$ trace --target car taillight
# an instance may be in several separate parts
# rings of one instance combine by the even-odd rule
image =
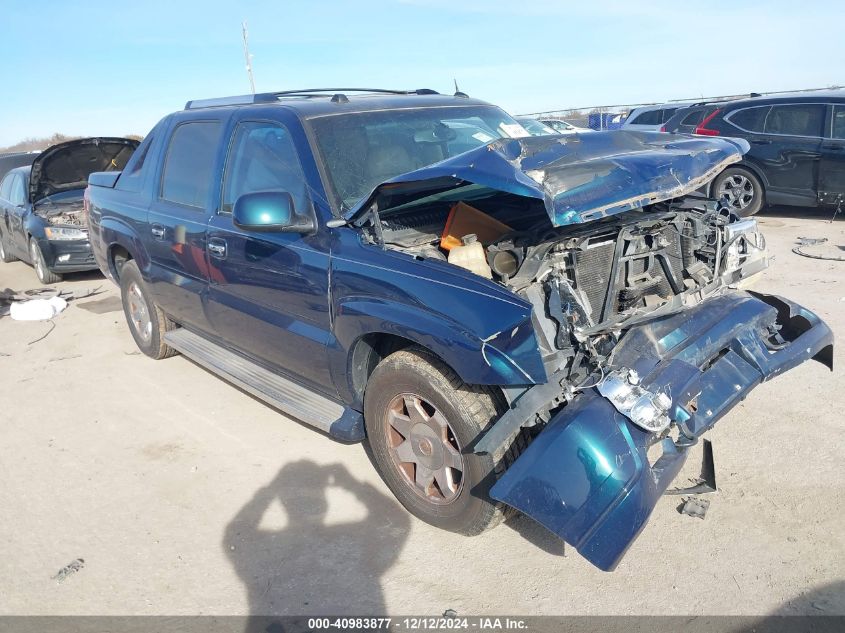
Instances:
[[[659,131],[664,133],[667,132],[666,126],[664,124],[659,130]]]
[[[703,119],[701,123],[694,129],[694,134],[699,135],[717,136],[721,134],[719,131],[714,129],[708,128],[707,125],[720,111],[720,109],[713,110],[713,112]]]

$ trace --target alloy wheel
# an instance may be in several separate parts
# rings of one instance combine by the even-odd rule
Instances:
[[[443,414],[427,400],[416,394],[402,393],[392,399],[384,416],[383,425],[392,461],[401,473],[406,484],[418,495],[434,504],[445,505],[457,499],[463,487],[464,459],[455,435]]]
[[[45,277],[45,267],[42,255],[39,247],[33,238],[30,242],[30,255],[39,280],[43,280]]]
[[[750,205],[754,199],[755,193],[754,186],[750,179],[741,174],[732,174],[723,180],[718,190],[719,198],[725,197],[730,205],[735,209],[740,210],[744,209]]]
[[[149,309],[139,286],[133,281],[129,286],[127,295],[128,309],[129,314],[132,325],[139,336],[145,343],[149,341],[152,335],[152,322]]]

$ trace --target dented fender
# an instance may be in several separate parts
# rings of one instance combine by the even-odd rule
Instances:
[[[677,437],[661,439],[662,456],[650,464],[646,453],[656,436],[636,426],[595,388],[583,393],[556,414],[540,434],[491,489],[491,496],[530,516],[573,546],[595,566],[607,571],[614,569],[645,525],[657,502],[682,467],[689,447],[758,385],[812,358],[832,368],[833,335],[828,326],[811,311],[779,297],[735,291],[713,299],[687,311],[630,329],[617,346],[610,361],[612,369],[627,368],[636,370],[645,389],[667,394],[671,401],[669,415],[677,428]]]

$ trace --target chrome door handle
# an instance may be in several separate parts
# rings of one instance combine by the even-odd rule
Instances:
[[[207,245],[207,249],[210,255],[217,258],[225,258],[227,250],[225,241],[218,238],[212,238]]]
[[[151,234],[155,239],[160,240],[164,238],[165,234],[165,228],[160,225],[155,224],[151,226]]]

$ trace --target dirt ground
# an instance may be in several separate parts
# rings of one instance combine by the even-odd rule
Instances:
[[[102,294],[76,302],[55,319],[55,329],[39,342],[51,324],[0,320],[0,614],[134,614],[377,613],[441,615],[448,608],[463,614],[845,614],[845,467],[843,345],[835,352],[835,374],[816,362],[806,364],[758,388],[708,435],[713,440],[718,487],[704,521],[677,513],[678,497],[663,497],[645,529],[615,573],[602,573],[524,516],[479,537],[468,538],[442,532],[411,517],[394,500],[373,469],[361,445],[343,445],[285,417],[180,356],[156,363],[138,353],[125,324],[116,288],[97,274],[70,275],[61,288],[102,288]],[[790,209],[768,212],[760,218],[775,260],[756,288],[789,297],[817,312],[843,340],[845,329],[845,263],[808,259],[791,253],[797,237],[828,237],[832,244],[845,245],[845,218],[828,224],[831,213]],[[0,265],[0,286],[21,290],[39,286],[31,268],[19,263]],[[699,452],[692,454],[680,483],[697,473]]]

